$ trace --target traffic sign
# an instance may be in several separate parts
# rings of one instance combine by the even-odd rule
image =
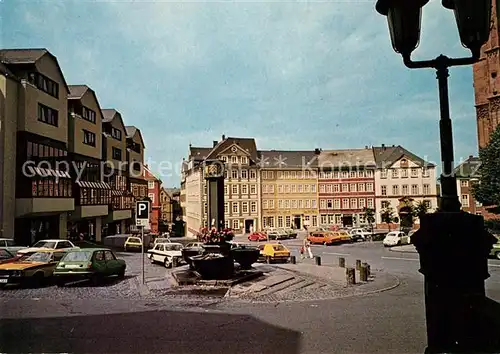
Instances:
[[[139,219],[147,220],[148,224],[149,222],[150,205],[149,201],[137,201],[136,204],[136,220]]]
[[[137,219],[136,217],[136,226],[141,227],[145,227],[149,226],[149,221],[146,219]]]

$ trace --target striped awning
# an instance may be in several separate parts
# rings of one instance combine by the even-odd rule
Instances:
[[[123,196],[126,192],[127,191],[121,190],[112,190],[112,195],[115,196]]]
[[[76,181],[76,183],[79,187],[84,188],[104,189],[111,189],[111,187],[108,183],[102,182],[98,182],[80,181]]]
[[[27,166],[27,167],[29,171],[32,175],[33,176],[37,175],[41,177],[48,177],[52,176],[60,178],[71,178],[71,177],[68,172],[64,171],[56,170],[48,168],[35,167],[31,166]]]

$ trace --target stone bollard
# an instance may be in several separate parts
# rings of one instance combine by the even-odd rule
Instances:
[[[356,260],[356,270],[357,270],[359,271],[361,267],[361,260],[357,259],[359,260]]]
[[[362,265],[360,269],[360,281],[366,282],[367,281],[368,281],[367,271],[367,267],[364,265]]]
[[[345,268],[345,258],[341,257],[339,257],[339,267],[344,268]]]
[[[355,269],[353,268],[346,268],[346,275],[347,285],[352,285],[356,284],[356,279],[355,281],[356,276]]]
[[[315,261],[316,265],[320,266],[321,264],[321,257],[319,256],[315,256]]]
[[[369,264],[366,264],[367,272],[367,277],[370,278],[371,274],[371,268]]]
[[[296,264],[296,256],[291,256],[290,259],[290,263],[292,264]]]
[[[178,259],[177,257],[173,257],[172,260],[172,268],[176,268],[178,265]]]

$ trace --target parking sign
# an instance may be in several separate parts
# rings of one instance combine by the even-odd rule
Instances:
[[[149,224],[150,205],[149,201],[137,201],[136,204],[136,225],[139,226],[144,226]]]

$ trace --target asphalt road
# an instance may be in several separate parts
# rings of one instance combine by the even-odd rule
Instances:
[[[32,299],[6,298],[0,299],[0,352],[149,353],[422,353],[426,343],[422,276],[418,272],[418,255],[393,252],[383,247],[380,242],[368,243],[334,246],[314,246],[313,252],[323,258],[323,264],[336,263],[340,256],[346,257],[348,263],[354,265],[356,258],[368,262],[375,269],[381,269],[396,275],[401,279],[401,285],[393,290],[377,294],[326,301],[273,304],[250,304],[207,301],[188,305],[180,301],[157,299],[135,299],[98,297],[83,299]],[[491,277],[487,282],[488,296],[500,301],[500,261],[490,260]],[[293,252],[298,252],[300,241],[284,241]]]

